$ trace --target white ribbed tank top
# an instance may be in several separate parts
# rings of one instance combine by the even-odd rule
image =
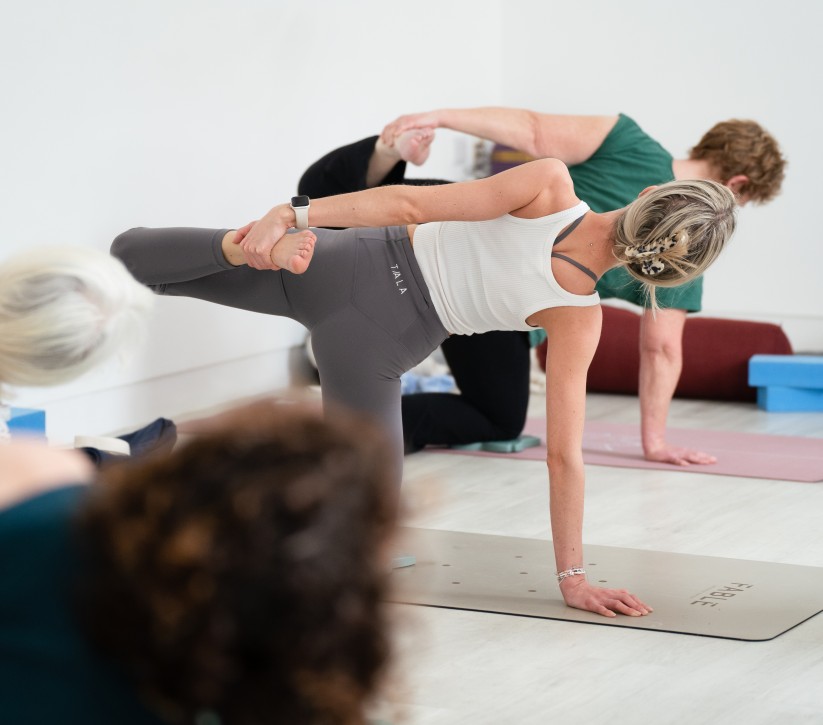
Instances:
[[[581,295],[568,292],[559,285],[552,274],[551,255],[553,242],[562,229],[590,209],[583,201],[573,207],[538,219],[522,219],[508,214],[493,220],[477,222],[440,222],[421,224],[415,231],[413,248],[436,310],[444,327],[452,334],[471,334],[499,330],[532,330],[525,320],[539,310],[561,306],[591,306],[600,303],[599,294]]]

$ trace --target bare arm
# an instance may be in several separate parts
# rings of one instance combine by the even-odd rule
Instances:
[[[584,472],[582,444],[586,399],[586,374],[599,339],[602,312],[599,307],[545,309],[529,322],[539,321],[546,330],[548,338],[546,411],[551,523],[557,570],[563,571],[584,565],[582,537],[584,501]],[[570,606],[612,617],[619,613],[635,616],[646,614],[651,610],[638,599],[624,590],[606,589],[589,585],[584,576],[576,575],[563,580],[560,585],[565,602]]]
[[[481,107],[466,109],[442,109],[429,112],[401,116],[386,126],[380,137],[388,145],[399,133],[414,127],[447,128],[476,136],[523,151],[536,158],[558,158],[568,165],[581,163],[591,157],[616,123],[617,116],[591,116],[546,114],[523,109],[496,107]]]
[[[672,446],[666,442],[666,426],[669,408],[682,370],[682,338],[686,317],[685,310],[668,309],[659,310],[654,317],[649,309],[645,311],[641,321],[639,391],[641,414],[641,433],[645,459],[681,465],[714,463],[716,458],[704,452]]]
[[[23,441],[0,446],[0,510],[13,506],[29,498],[69,484],[84,483],[91,480],[94,470],[89,460],[81,452],[53,449],[41,443]]]
[[[309,212],[309,222],[312,226],[335,227],[361,227],[416,224],[432,221],[476,221],[496,218],[508,212],[532,218],[556,212],[577,202],[565,164],[555,159],[545,159],[523,165],[486,179],[438,186],[388,186],[313,200]],[[275,207],[236,242],[240,244],[251,266],[260,269],[272,269],[271,250],[284,233],[295,224],[294,212],[286,203]]]

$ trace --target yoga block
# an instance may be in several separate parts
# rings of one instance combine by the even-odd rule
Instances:
[[[757,388],[757,403],[761,409],[771,412],[800,412],[823,411],[823,388],[808,388],[773,386]]]
[[[757,387],[783,387],[819,389],[823,388],[823,356],[785,355],[754,355],[749,362],[749,385]]]
[[[45,411],[36,409],[17,408],[11,407],[11,416],[7,423],[10,432],[12,437],[21,436],[33,437],[31,436],[45,437],[46,433],[46,428]]]

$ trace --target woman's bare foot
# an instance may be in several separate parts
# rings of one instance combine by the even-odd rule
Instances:
[[[428,128],[419,128],[415,129],[411,129],[400,134],[394,139],[394,147],[397,151],[401,159],[416,165],[422,165],[428,159],[431,144],[434,139],[434,129]]]
[[[281,237],[273,248],[270,255],[274,264],[294,274],[302,274],[307,270],[312,259],[316,237],[312,230],[302,230],[292,233],[288,233]]]

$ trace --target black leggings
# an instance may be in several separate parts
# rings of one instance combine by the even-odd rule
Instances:
[[[473,336],[452,336],[442,344],[442,349],[461,394],[425,393],[402,396],[402,420],[405,452],[414,452],[428,445],[446,445],[515,438],[521,433],[525,423],[529,395],[530,346],[527,332],[492,332]],[[378,139],[374,136],[334,150],[310,166],[299,181],[298,193],[317,198],[364,189],[368,164]],[[436,184],[450,182],[431,179],[405,179],[406,162],[399,161],[381,183]]]

